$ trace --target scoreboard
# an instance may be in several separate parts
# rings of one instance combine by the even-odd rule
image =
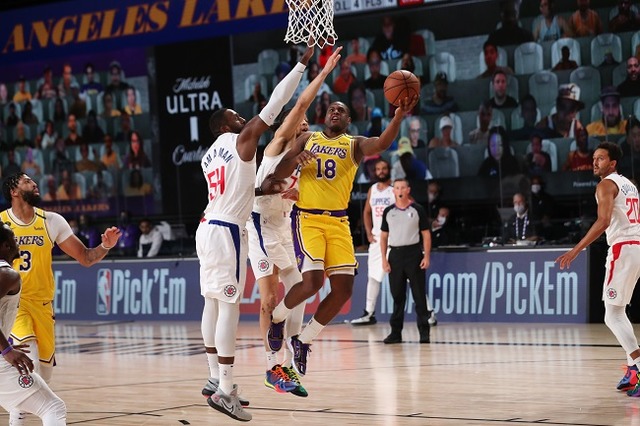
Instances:
[[[392,9],[400,7],[415,6],[430,3],[440,2],[443,0],[334,0],[334,13],[336,16],[345,15],[356,13],[363,13],[388,9]]]

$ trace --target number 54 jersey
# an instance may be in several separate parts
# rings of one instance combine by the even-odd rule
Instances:
[[[628,241],[636,241],[640,240],[639,196],[637,187],[629,180],[625,177],[616,173],[612,173],[605,178],[613,181],[618,186],[618,193],[614,200],[614,205],[610,223],[606,231],[607,243],[611,246],[617,243]]]
[[[299,200],[295,203],[299,208],[306,209],[339,210],[347,209],[358,164],[355,159],[355,142],[352,136],[346,134],[342,134],[334,138],[329,138],[322,132],[313,132],[305,145],[305,149],[316,155],[316,160],[302,168],[299,183]]]
[[[248,162],[243,161],[239,156],[236,147],[238,134],[226,133],[219,136],[200,161],[208,189],[208,203],[204,213],[205,219],[220,219],[244,226],[251,213],[254,200],[256,172],[255,153],[252,160]]]

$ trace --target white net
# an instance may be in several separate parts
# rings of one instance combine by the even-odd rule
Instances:
[[[304,43],[310,46],[316,45],[321,48],[327,45],[334,45],[338,38],[333,27],[333,19],[334,13],[333,4],[333,0],[286,0],[289,10],[287,32],[284,39],[285,42],[297,44]]]

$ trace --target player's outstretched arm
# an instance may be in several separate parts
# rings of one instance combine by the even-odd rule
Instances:
[[[275,88],[267,104],[258,115],[251,119],[244,127],[238,137],[236,147],[240,157],[244,161],[251,161],[255,155],[260,136],[272,125],[283,108],[291,99],[295,91],[299,84],[307,64],[314,51],[314,48],[308,48],[301,60]]]
[[[414,95],[411,99],[407,98],[401,100],[399,107],[395,111],[394,117],[386,128],[379,137],[373,137],[369,138],[359,137],[356,139],[358,148],[356,151],[356,160],[359,162],[365,156],[378,154],[389,148],[397,136],[399,132],[402,120],[406,114],[413,110],[419,99],[418,95]]]
[[[61,250],[76,260],[83,266],[88,267],[102,260],[110,250],[112,248],[116,245],[121,234],[120,230],[116,227],[109,227],[101,236],[102,243],[94,248],[87,248],[81,240],[73,234],[58,245]]]
[[[316,97],[325,80],[331,73],[341,58],[340,53],[343,47],[339,47],[333,53],[328,60],[325,67],[321,71],[317,77],[309,83],[298,99],[295,105],[289,114],[285,119],[281,127],[276,131],[275,138],[283,138],[286,142],[295,136],[301,122],[305,115],[307,110]]]

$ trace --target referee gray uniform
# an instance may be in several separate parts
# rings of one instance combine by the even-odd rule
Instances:
[[[394,301],[393,313],[390,318],[391,335],[400,337],[403,328],[404,316],[404,310],[406,302],[406,281],[409,280],[411,291],[414,299],[421,344],[429,342],[429,313],[426,301],[426,275],[424,270],[419,267],[423,257],[423,245],[421,241],[421,231],[430,230],[426,210],[421,206],[415,203],[410,204],[406,209],[400,209],[395,203],[384,209],[381,227],[381,232],[388,232],[388,261],[391,268],[389,275],[390,288]]]

